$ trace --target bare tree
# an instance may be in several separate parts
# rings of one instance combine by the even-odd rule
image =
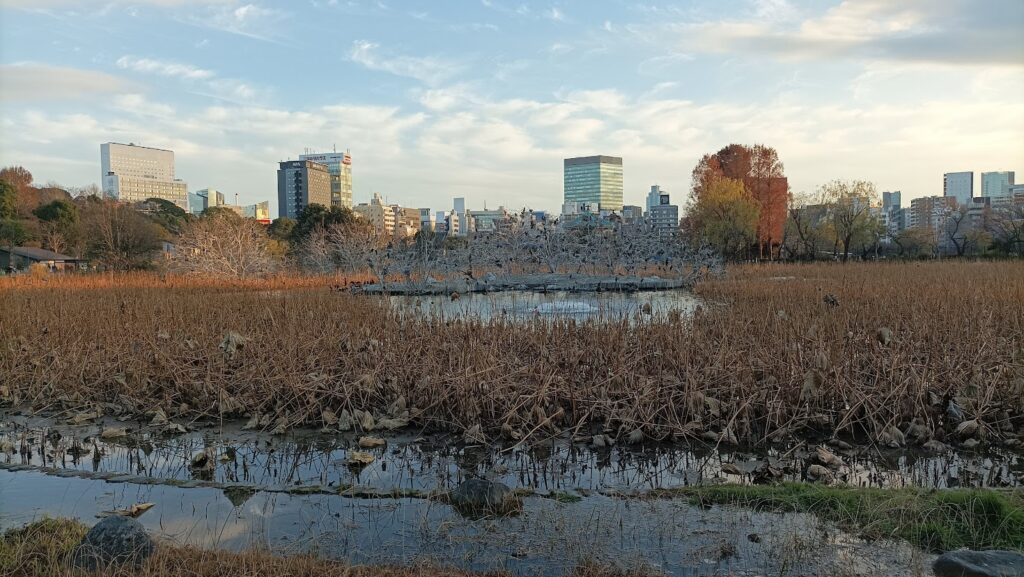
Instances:
[[[276,268],[276,263],[269,253],[269,239],[262,225],[254,220],[231,215],[217,214],[186,223],[177,239],[171,260],[172,266],[186,273],[242,279],[254,278],[267,274]]]

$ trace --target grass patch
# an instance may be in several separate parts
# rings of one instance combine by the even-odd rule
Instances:
[[[264,551],[233,552],[158,544],[155,553],[137,570],[110,568],[93,574],[72,570],[68,562],[73,549],[87,531],[87,527],[74,520],[44,520],[0,535],[0,575],[15,577],[132,577],[176,577],[182,575],[193,577],[445,577],[510,577],[505,573],[478,573],[434,565],[420,564],[405,566],[356,566],[306,555],[279,557]],[[584,562],[566,573],[567,577],[643,577],[654,574],[646,569],[628,569],[589,562]]]
[[[761,511],[810,513],[871,539],[894,537],[901,538],[925,550],[936,552],[959,548],[1024,550],[1024,493],[977,489],[938,490],[841,488],[799,483],[787,483],[775,486],[751,486],[729,485],[690,487],[657,492],[662,495],[682,496],[699,505],[719,504],[739,506]]]

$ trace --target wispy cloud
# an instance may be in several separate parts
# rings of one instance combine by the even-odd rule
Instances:
[[[117,66],[122,69],[144,74],[149,74],[172,78],[185,82],[194,93],[228,101],[242,103],[249,103],[259,100],[264,94],[264,90],[256,87],[245,81],[233,78],[221,78],[215,71],[184,63],[124,55],[115,62]]]
[[[280,31],[282,22],[289,17],[288,13],[278,9],[268,8],[256,4],[249,3],[241,5],[218,5],[208,6],[206,10],[188,16],[182,20],[191,25],[208,28],[253,39],[278,43],[283,43]]]
[[[181,63],[134,57],[129,55],[125,55],[118,59],[116,65],[120,68],[145,73],[149,73],[189,80],[204,80],[213,78],[216,74],[212,71]]]
[[[114,93],[128,88],[132,85],[122,78],[98,71],[54,66],[26,62],[22,63],[0,65],[0,76],[3,80],[0,84],[0,101],[9,102],[34,102],[61,100],[72,100],[105,93]]]
[[[429,56],[419,57],[400,55],[382,55],[378,44],[364,40],[358,40],[353,43],[348,59],[371,70],[386,72],[398,76],[412,78],[429,85],[436,85],[453,77],[462,69],[461,65],[438,58]]]

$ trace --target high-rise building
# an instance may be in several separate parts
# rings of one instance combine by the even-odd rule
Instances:
[[[296,219],[305,207],[314,204],[319,204],[326,207],[331,207],[331,188],[329,172],[326,165],[316,162],[307,160],[281,161],[277,172],[278,180],[278,200],[279,216]]]
[[[951,196],[930,196],[911,200],[909,228],[917,228],[938,229],[943,226],[949,214],[957,209],[957,200]]]
[[[659,185],[652,185],[646,199],[646,205],[645,210],[649,211],[656,206],[660,205],[660,198],[663,191],[661,189]]]
[[[662,192],[659,196],[659,203],[648,210],[648,219],[660,236],[665,237],[673,236],[678,233],[679,227],[679,215],[678,206],[670,203],[670,195]]]
[[[308,160],[324,164],[327,168],[330,175],[331,193],[331,206],[336,206],[348,208],[353,208],[352,183],[352,161],[351,156],[348,152],[342,153],[334,152],[330,153],[307,153],[299,156],[299,160]]]
[[[958,205],[967,207],[974,195],[973,180],[973,171],[967,172],[962,172],[948,173],[944,174],[943,192],[943,196],[955,198]]]
[[[564,204],[584,203],[598,206],[598,211],[621,211],[623,204],[623,176],[622,157],[595,156],[564,159]]]
[[[1009,188],[1015,184],[1015,172],[1011,171],[1004,171],[1000,172],[981,172],[981,181],[982,197],[994,197],[1005,196],[1008,194]]]
[[[110,198],[128,202],[140,202],[150,198],[158,198],[170,201],[187,211],[189,208],[187,184],[175,178],[175,167],[173,151],[134,145],[109,142],[101,144],[101,182],[104,195]]]
[[[895,237],[904,228],[903,217],[904,213],[901,206],[901,191],[887,191],[882,193],[882,207],[880,217],[886,229],[886,235],[883,240],[888,241]]]
[[[623,224],[634,224],[641,221],[643,217],[643,208],[639,206],[629,205],[624,205],[621,214]]]

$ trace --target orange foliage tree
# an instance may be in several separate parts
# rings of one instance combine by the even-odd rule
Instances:
[[[760,144],[752,145],[731,144],[714,153],[704,155],[693,170],[692,179],[692,196],[695,201],[699,201],[701,195],[708,190],[713,182],[722,178],[729,178],[741,181],[746,192],[757,204],[759,211],[756,237],[759,255],[763,258],[774,258],[776,250],[782,241],[788,206],[789,187],[783,164],[774,148]]]

